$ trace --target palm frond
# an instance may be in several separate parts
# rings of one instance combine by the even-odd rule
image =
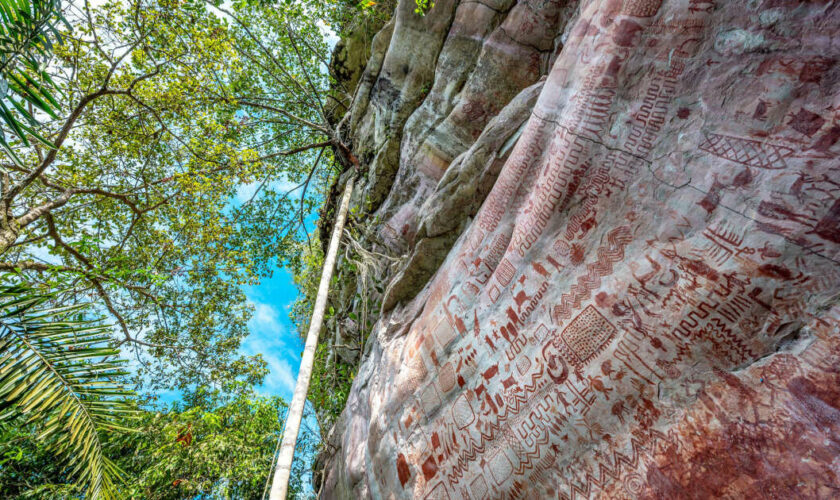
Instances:
[[[124,422],[134,414],[133,393],[122,387],[127,373],[123,368],[124,361],[118,359],[119,352],[109,346],[110,334],[108,327],[84,319],[84,306],[50,308],[50,296],[22,285],[0,286],[0,420],[9,419],[22,415],[31,423],[37,423],[40,431],[38,438],[49,443],[59,455],[67,460],[72,474],[86,487],[86,498],[116,498],[121,470],[103,454],[102,435],[107,432],[126,430]]]
[[[49,147],[54,147],[51,143],[36,132],[37,118],[25,108],[27,104],[53,118],[57,118],[57,111],[60,107],[54,94],[58,93],[57,87],[45,70],[55,44],[63,42],[58,25],[70,26],[61,14],[60,0],[0,0],[0,123],[25,146],[29,146],[29,136]],[[4,128],[0,128],[0,146],[17,164],[22,163],[7,138]]]

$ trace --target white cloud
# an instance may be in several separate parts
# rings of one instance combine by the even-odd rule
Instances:
[[[259,302],[252,301],[255,311],[254,315],[251,320],[251,325],[253,330],[280,335],[284,332],[285,328],[279,323],[279,318],[278,311],[272,305]]]
[[[284,330],[273,333],[269,333],[265,331],[257,332],[253,331],[243,344],[241,349],[243,354],[250,355],[261,354],[267,365],[269,372],[265,378],[262,385],[256,389],[258,393],[266,395],[279,395],[288,400],[293,392],[296,382],[296,369],[292,366],[299,363],[299,353],[296,346],[289,346],[284,335]]]
[[[296,377],[291,367],[287,361],[278,359],[276,356],[264,356],[270,370],[263,383],[262,387],[259,388],[259,392],[270,394],[281,394],[287,398],[293,393],[296,383]]]
[[[268,366],[269,372],[261,386],[256,389],[258,393],[266,395],[279,395],[287,399],[291,398],[296,382],[296,367],[300,361],[301,342],[295,333],[290,331],[283,323],[280,317],[281,311],[270,304],[249,298],[256,312],[249,322],[250,334],[241,345],[241,352],[246,355],[252,355],[261,354]]]

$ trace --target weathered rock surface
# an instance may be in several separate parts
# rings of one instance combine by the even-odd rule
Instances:
[[[595,0],[583,1],[439,0],[425,18],[413,14],[414,2],[402,0],[393,19],[377,37],[343,131],[369,175],[359,202],[377,210],[380,250],[408,256],[394,272],[344,414],[334,430],[322,488],[323,498],[837,498],[840,491],[840,96],[840,5],[827,0]]]

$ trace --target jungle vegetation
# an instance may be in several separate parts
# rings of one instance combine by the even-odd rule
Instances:
[[[257,396],[254,390],[268,372],[263,358],[238,354],[253,310],[242,289],[269,276],[276,265],[293,269],[302,297],[293,314],[303,324],[320,256],[312,218],[339,174],[349,167],[348,152],[331,122],[351,93],[330,74],[328,33],[341,33],[371,19],[381,25],[383,12],[375,2],[295,0],[0,0],[0,491],[4,498],[260,498],[264,493],[286,403],[277,397]],[[303,456],[314,453],[319,436],[310,429],[297,444]],[[291,496],[306,492],[302,462],[291,487]],[[252,196],[239,203],[232,202],[241,186],[251,186]],[[163,391],[175,391],[181,398],[172,404],[158,401]],[[347,385],[347,374],[333,383]]]

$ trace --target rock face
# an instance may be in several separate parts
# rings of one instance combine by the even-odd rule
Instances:
[[[377,211],[378,251],[405,254],[404,265],[394,269],[349,400],[333,436],[322,487],[323,498],[837,498],[840,487],[840,55],[840,4],[817,0],[525,0],[439,0],[425,18],[414,14],[414,1],[401,1],[391,22],[378,35],[342,131],[368,174],[357,203]]]

